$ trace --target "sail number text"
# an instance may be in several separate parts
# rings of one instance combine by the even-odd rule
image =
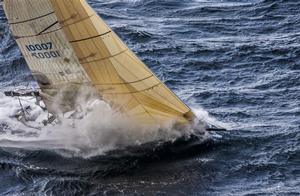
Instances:
[[[48,42],[48,43],[37,44],[31,45],[25,45],[26,49],[30,52],[32,56],[38,59],[42,59],[57,58],[61,56],[59,51],[54,51],[52,50],[53,46],[52,42]]]

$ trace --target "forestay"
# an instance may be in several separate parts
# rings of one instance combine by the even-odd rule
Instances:
[[[34,72],[38,72],[47,77],[48,81],[44,81],[45,77],[36,78],[40,80],[41,89],[49,94],[54,95],[48,92],[58,85],[83,84],[91,84],[99,93],[102,99],[107,102],[116,110],[128,117],[134,121],[144,124],[162,124],[173,121],[175,122],[186,123],[193,120],[195,116],[188,106],[187,106],[153,74],[153,73],[120,39],[84,0],[5,0],[5,9],[12,31],[23,54],[30,68]]]

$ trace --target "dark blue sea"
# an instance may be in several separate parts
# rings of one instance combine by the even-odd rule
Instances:
[[[0,195],[176,195],[218,195],[242,196],[267,195],[289,196],[300,195],[300,0],[88,0],[90,4],[128,45],[157,75],[189,105],[203,116],[225,126],[230,131],[221,133],[222,137],[203,143],[194,140],[190,141],[140,143],[126,148],[119,148],[117,144],[112,152],[103,150],[109,143],[109,137],[98,139],[89,143],[82,139],[75,138],[78,146],[70,145],[75,148],[64,148],[56,139],[66,141],[74,135],[72,131],[52,130],[57,133],[64,132],[58,138],[42,131],[38,132],[27,130],[18,122],[10,118],[16,106],[15,100],[0,95]],[[8,25],[1,6],[0,11],[0,91],[22,87],[36,88],[28,68],[9,30]],[[83,136],[90,141],[99,131],[91,131]]]

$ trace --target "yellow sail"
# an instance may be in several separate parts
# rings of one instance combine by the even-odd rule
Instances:
[[[5,9],[14,34],[24,56],[31,69],[42,73],[48,77],[52,83],[51,85],[77,83],[90,83],[99,93],[102,99],[107,102],[114,108],[133,120],[143,124],[161,124],[173,121],[183,123],[193,120],[194,116],[193,112],[169,89],[156,77],[153,73],[120,39],[105,23],[87,3],[85,0],[5,0]],[[46,44],[52,42],[53,51],[59,52],[59,58],[49,58],[40,59],[35,57],[30,49],[30,45],[42,44]],[[71,74],[72,78],[68,78]]]

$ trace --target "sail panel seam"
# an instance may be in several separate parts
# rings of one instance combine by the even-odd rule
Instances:
[[[42,18],[53,14],[56,13],[54,11],[49,13],[48,13],[44,15],[40,16],[30,19],[29,19],[22,21],[17,22],[9,23],[10,25],[14,25],[28,22]]]
[[[80,20],[74,22],[70,24],[62,25],[59,26],[61,27],[57,29],[49,32],[36,34],[35,35],[21,36],[16,36],[16,39],[26,38],[39,36],[50,33],[60,30],[71,25],[73,25],[80,22],[88,19],[95,15],[95,14],[92,15],[87,17]],[[62,22],[58,21],[59,24],[62,24]]]
[[[126,52],[128,49],[126,49],[122,51],[113,55],[106,57],[98,59],[93,60],[91,61],[81,62],[79,63],[86,64],[87,64],[95,62],[101,61],[112,58],[113,57],[114,57]]]
[[[151,75],[147,77],[136,81],[121,83],[113,83],[99,84],[95,84],[93,85],[98,86],[113,85],[121,85],[132,84],[136,83],[141,82],[150,78],[154,76],[152,75]]]
[[[89,15],[88,16],[83,18],[82,18],[78,20],[76,20],[73,22],[69,24],[63,24],[67,22],[66,21],[71,19],[73,18],[66,19],[63,21],[59,21],[59,22],[62,26],[63,27],[68,27],[68,26],[76,24],[88,19],[89,19],[94,16],[96,15],[95,14]]]
[[[70,43],[74,43],[88,40],[103,36],[108,34],[112,32],[113,31],[107,31],[109,32],[105,32],[105,33],[94,36],[81,39],[77,40],[70,41]]]
[[[161,83],[157,83],[157,84],[145,89],[136,91],[128,92],[119,92],[109,93],[101,92],[104,94],[135,94],[143,92],[150,90],[151,90],[156,87],[160,85],[161,85]]]
[[[34,35],[22,36],[15,36],[16,41],[17,40],[25,38],[29,38],[34,37],[45,35],[55,32],[56,32],[62,29],[63,28],[60,28],[56,29],[52,31],[46,32],[39,34]]]

